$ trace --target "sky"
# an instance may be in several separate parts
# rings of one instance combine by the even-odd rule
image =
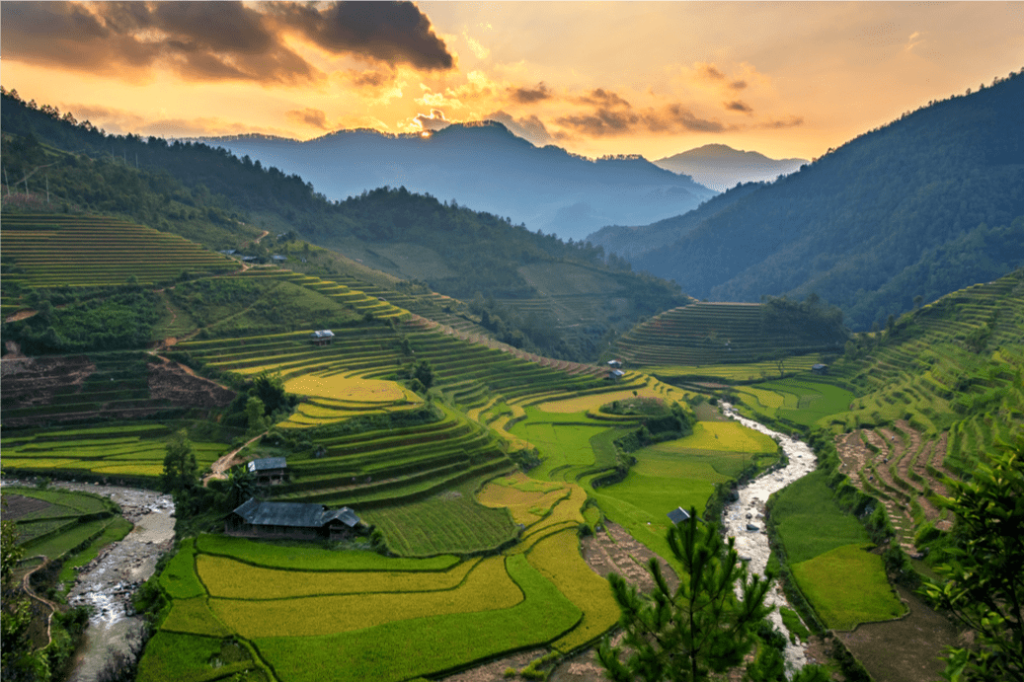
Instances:
[[[165,2],[3,2],[0,8],[0,83],[23,98],[59,108],[110,132],[171,137],[257,133],[308,139],[342,128],[371,128],[392,133],[422,133],[456,122],[497,120],[537,145],[554,144],[587,157],[635,153],[654,160],[714,142],[779,158],[811,158],[930,102],[982,86],[1024,67],[1024,2],[853,2],[416,2]]]

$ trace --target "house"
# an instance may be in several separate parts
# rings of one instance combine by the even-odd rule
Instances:
[[[255,256],[242,256],[242,261],[246,263],[252,263],[257,261],[259,257]]]
[[[230,535],[243,536],[278,537],[316,539],[339,539],[357,534],[362,523],[358,516],[348,507],[330,510],[319,504],[311,503],[288,503],[259,501],[251,498],[232,511],[225,523],[225,532]]]
[[[246,464],[247,470],[254,475],[257,483],[262,484],[266,484],[283,483],[286,471],[287,463],[285,457],[269,457],[250,461]]]
[[[287,257],[282,255],[276,254],[275,254],[271,256],[271,260],[276,263],[282,263],[286,261]]]
[[[617,359],[613,359],[613,360],[607,362],[608,366],[614,368],[620,368],[622,367],[622,363],[621,361]]]
[[[828,364],[817,363],[812,366],[812,372],[816,374],[823,375],[828,374]]]
[[[613,381],[617,381],[624,377],[625,373],[619,369],[612,369],[607,378]]]
[[[312,333],[311,336],[312,343],[317,346],[321,346],[330,345],[334,337],[334,333],[330,330],[317,330]]]
[[[231,256],[236,254],[238,250],[232,249],[226,249],[228,250],[223,250],[218,253],[220,253],[224,255]]]
[[[682,522],[688,521],[690,518],[690,514],[681,507],[678,507],[674,510],[670,511],[667,515],[669,517],[673,524],[677,525]]]

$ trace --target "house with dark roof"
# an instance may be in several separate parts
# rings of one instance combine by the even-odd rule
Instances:
[[[673,524],[677,525],[680,523],[687,521],[691,518],[689,513],[681,507],[678,507],[667,514]]]
[[[232,511],[225,523],[225,531],[228,535],[312,539],[340,539],[357,534],[361,530],[362,522],[354,511],[347,507],[328,509],[322,505],[313,503],[289,503],[261,501],[251,498]]]
[[[330,345],[335,335],[332,330],[318,330],[311,333],[311,340],[314,345],[319,346]]]
[[[250,461],[246,465],[248,471],[254,475],[257,483],[262,484],[267,484],[282,483],[285,477],[287,465],[287,460],[283,457],[269,457]]]

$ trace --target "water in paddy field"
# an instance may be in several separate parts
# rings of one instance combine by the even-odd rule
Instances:
[[[759,423],[742,417],[727,403],[722,403],[723,414],[747,427],[765,434],[776,440],[789,460],[786,466],[764,474],[741,487],[737,491],[740,499],[724,507],[723,522],[726,535],[735,538],[735,547],[740,557],[746,560],[750,573],[763,575],[770,555],[770,549],[764,519],[765,506],[770,495],[816,469],[816,457],[809,445],[785,435],[771,430]],[[793,644],[789,639],[790,634],[783,624],[777,608],[769,617],[774,626],[788,638],[785,654],[788,675],[807,664],[804,644]],[[791,608],[777,580],[770,589],[766,597],[766,603],[777,606]],[[756,531],[748,529],[748,524],[758,527]]]

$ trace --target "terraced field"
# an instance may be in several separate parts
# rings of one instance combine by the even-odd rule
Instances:
[[[5,281],[37,287],[121,285],[133,276],[141,284],[171,281],[183,271],[191,273],[223,273],[240,269],[237,262],[178,236],[120,220],[99,216],[52,214],[5,214],[3,222],[4,260],[9,268],[4,277]]]
[[[842,342],[833,333],[818,329],[812,325],[777,325],[770,322],[762,312],[762,304],[744,303],[705,303],[701,302],[679,307],[656,316],[619,338],[615,350],[623,359],[636,366],[698,366],[728,363],[753,363],[765,360],[821,352],[842,351]]]

